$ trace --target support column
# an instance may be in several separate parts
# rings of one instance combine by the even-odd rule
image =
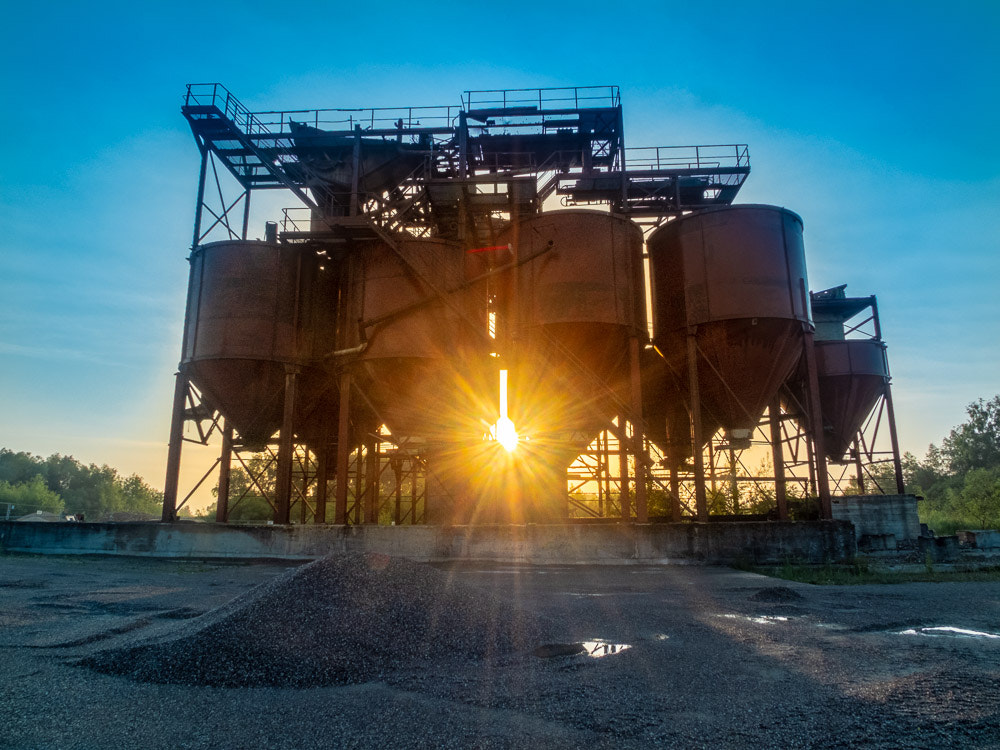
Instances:
[[[220,457],[220,467],[218,493],[217,501],[216,522],[221,523],[227,523],[229,519],[229,504],[233,433],[233,427],[225,419],[223,430],[222,445]]]
[[[705,481],[705,471],[702,447],[703,443],[703,430],[700,403],[700,391],[698,379],[696,328],[688,328],[687,343],[688,373],[689,377],[691,434],[694,469],[696,517],[699,522],[708,522],[708,514]]]
[[[365,500],[364,507],[364,524],[378,524],[377,512],[379,503],[379,480],[380,470],[379,441],[377,437],[373,437],[368,441],[367,452]]]
[[[646,484],[646,470],[641,387],[640,358],[640,344],[637,336],[632,336],[629,343],[630,355],[631,383],[631,405],[633,417],[633,454],[635,458],[635,485],[636,519],[637,523],[648,523],[648,510]]]
[[[184,415],[188,383],[186,376],[179,372],[175,375],[175,387],[172,410],[163,503],[161,521],[167,523],[176,521],[176,512],[183,433]]]
[[[810,423],[812,427],[812,436],[815,449],[814,462],[816,466],[816,475],[821,517],[825,519],[832,519],[832,502],[828,476],[821,404],[819,394],[818,372],[815,359],[814,340],[814,333],[808,326],[803,333],[808,383],[809,397]]]
[[[777,507],[778,519],[782,521],[788,520],[787,490],[786,485],[782,444],[782,436],[780,420],[780,402],[776,396],[768,407],[769,415],[770,433],[775,481],[775,496]]]
[[[334,524],[346,524],[350,446],[349,441],[349,406],[351,386],[351,377],[349,373],[345,372],[340,375],[339,390],[339,404],[337,450],[335,508]]]
[[[891,388],[887,383],[885,391],[885,399],[889,424],[889,429],[893,461],[895,481],[898,494],[905,494],[905,485],[901,462],[901,458],[894,410],[891,392]]]
[[[286,373],[283,418],[279,441],[279,449],[277,463],[276,510],[274,520],[275,524],[288,524],[290,520],[290,513],[292,482],[292,467],[294,455],[294,412],[296,395],[298,368],[286,365]]]
[[[314,520],[314,524],[326,524],[326,508],[328,491],[329,469],[329,429],[325,422],[321,434],[321,443],[317,451],[316,506]]]

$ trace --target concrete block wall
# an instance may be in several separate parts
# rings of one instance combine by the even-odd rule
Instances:
[[[241,558],[312,559],[336,552],[376,552],[423,562],[476,561],[540,564],[778,563],[791,559],[817,563],[847,559],[856,551],[855,535],[849,522],[761,522],[657,524],[583,524],[503,526],[250,526],[192,523],[46,523],[0,522],[0,549],[9,553],[118,555],[181,558]]]
[[[894,535],[897,541],[916,541],[920,536],[920,525],[917,507],[917,497],[912,495],[857,495],[832,498],[833,515],[834,519],[850,522],[854,527],[858,539],[866,535]]]

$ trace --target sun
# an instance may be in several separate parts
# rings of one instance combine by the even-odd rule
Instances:
[[[514,424],[508,415],[507,390],[508,370],[500,370],[500,382],[499,399],[500,415],[491,432],[493,437],[507,452],[512,452],[517,448],[519,437]]]

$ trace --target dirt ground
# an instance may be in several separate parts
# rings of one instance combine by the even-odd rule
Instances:
[[[124,643],[169,637],[170,631],[288,569],[288,565],[199,563],[136,559],[0,556],[0,748],[581,748],[718,747],[887,748],[1000,747],[1000,583],[951,583],[818,587],[714,567],[569,567],[451,566],[445,572],[556,620],[564,630],[559,644],[586,643],[587,654],[554,647],[546,659],[526,652],[491,661],[448,660],[448,633],[440,633],[440,658],[390,672],[364,684],[305,688],[224,688],[140,683],[74,666],[82,657]]]

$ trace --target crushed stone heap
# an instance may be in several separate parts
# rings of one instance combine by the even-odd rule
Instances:
[[[380,555],[333,555],[292,570],[199,617],[181,623],[170,635],[130,646],[104,650],[78,663],[97,671],[149,682],[232,687],[259,686],[303,687],[368,682],[395,670],[416,666],[430,658],[488,659],[534,649],[552,632],[547,621],[479,589],[452,580],[448,573],[426,565]]]

